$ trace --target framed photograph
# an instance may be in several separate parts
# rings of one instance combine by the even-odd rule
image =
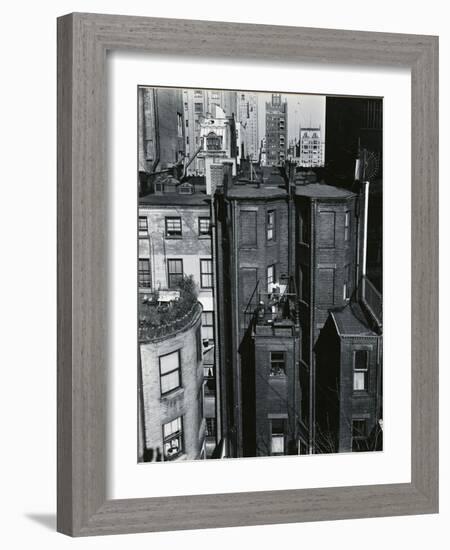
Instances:
[[[438,206],[438,37],[72,13],[58,19],[58,531],[74,536],[219,527],[438,512]]]

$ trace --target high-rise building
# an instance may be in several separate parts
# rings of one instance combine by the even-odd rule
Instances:
[[[185,146],[184,117],[181,89],[139,87],[138,92],[138,104],[140,112],[138,133],[139,151],[139,170],[144,173],[150,174],[168,169],[178,164],[183,165],[186,151]]]
[[[243,138],[243,157],[248,158],[249,157],[252,162],[258,161],[259,153],[258,120],[258,101],[256,93],[239,91],[241,92],[237,92],[237,102],[238,106],[237,111],[237,121],[241,123]]]
[[[287,144],[288,112],[286,101],[282,101],[281,94],[273,93],[271,102],[266,102],[266,161],[267,165],[275,166],[279,166],[283,164],[287,158]]]

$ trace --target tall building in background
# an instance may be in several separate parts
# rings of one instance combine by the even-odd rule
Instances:
[[[140,114],[138,118],[139,170],[142,173],[152,174],[183,164],[186,152],[185,143],[183,99],[181,89],[139,87],[138,92],[138,106]]]
[[[259,153],[258,124],[258,101],[256,93],[239,91],[241,92],[237,92],[237,120],[241,125],[242,131],[243,155],[244,159],[249,157],[252,162],[258,161]]]
[[[286,101],[282,101],[281,94],[274,93],[270,102],[266,102],[266,161],[267,165],[280,166],[284,163],[287,157],[287,146],[288,110]]]

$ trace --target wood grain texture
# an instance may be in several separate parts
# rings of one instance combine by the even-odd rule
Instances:
[[[59,531],[73,536],[235,526],[395,515],[431,513],[438,511],[438,180],[438,38],[430,36],[408,35],[275,26],[86,14],[71,14],[58,19],[58,527]],[[259,492],[107,501],[106,496],[107,469],[106,465],[108,312],[108,200],[106,170],[106,51],[128,49],[155,54],[226,57],[266,61],[380,65],[411,67],[412,77],[412,482],[407,484]]]

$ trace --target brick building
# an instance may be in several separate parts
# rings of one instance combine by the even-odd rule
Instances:
[[[230,456],[249,456],[317,452],[325,452],[324,438],[335,437],[337,450],[353,448],[352,427],[359,426],[364,434],[374,429],[381,417],[381,299],[365,276],[366,222],[366,185],[356,192],[303,179],[296,184],[293,166],[288,166],[287,174],[276,168],[265,168],[259,171],[256,183],[231,177],[231,170],[222,166],[222,183],[219,177],[214,200],[213,224],[215,228],[217,284],[221,291],[216,304],[219,341],[220,389],[222,397],[222,436],[229,439]],[[339,393],[323,394],[323,381],[332,372],[339,373]],[[330,331],[330,317],[338,330],[337,338],[343,343],[336,349],[326,344]],[[327,426],[331,433],[325,432],[324,418],[341,414],[342,423]],[[364,395],[365,377],[370,381],[370,395]],[[365,446],[364,438],[361,434],[358,445]],[[353,316],[355,311],[362,312],[365,317]],[[354,391],[344,381],[355,384]],[[367,373],[363,365],[367,357]]]
[[[222,184],[218,184],[215,199],[214,221],[217,252],[217,286],[222,290],[218,296],[218,347],[220,351],[220,388],[222,404],[222,437],[227,438],[229,456],[265,456],[297,452],[298,440],[298,422],[301,398],[298,377],[299,327],[296,309],[295,289],[290,274],[289,232],[294,225],[290,217],[290,196],[279,170],[268,167],[257,174],[258,182],[232,179],[230,169],[224,166]]]

